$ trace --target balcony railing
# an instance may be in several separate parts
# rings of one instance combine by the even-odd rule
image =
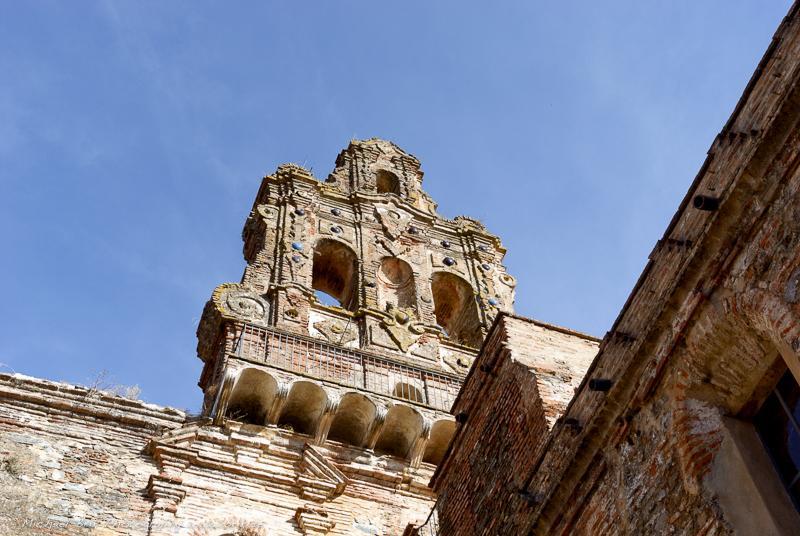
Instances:
[[[343,347],[295,334],[249,324],[237,325],[238,333],[232,353],[237,356],[289,371],[302,373],[314,377],[421,404],[440,410],[449,411],[463,382],[458,376],[431,371],[358,350]]]

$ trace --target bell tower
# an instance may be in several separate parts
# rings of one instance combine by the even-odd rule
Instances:
[[[310,448],[345,449],[367,464],[391,463],[392,470],[424,485],[446,449],[456,426],[449,411],[496,313],[512,310],[515,281],[501,264],[505,251],[497,237],[489,234],[479,221],[462,216],[449,220],[437,215],[435,202],[423,191],[420,161],[386,140],[353,141],[337,156],[335,169],[323,183],[302,167],[287,163],[263,179],[242,233],[247,264],[241,282],[218,285],[206,305],[198,329],[198,355],[205,364],[199,383],[204,393],[204,415],[220,426],[246,426],[279,431]]]

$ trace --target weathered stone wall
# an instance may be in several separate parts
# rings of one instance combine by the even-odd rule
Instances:
[[[0,534],[172,534],[219,535],[248,527],[254,535],[351,534],[399,534],[407,524],[423,521],[433,503],[433,494],[426,484],[433,472],[433,466],[426,463],[411,471],[406,462],[390,456],[377,456],[334,442],[311,448],[307,443],[311,438],[275,427],[249,426],[233,422],[219,428],[205,421],[189,422],[182,412],[109,395],[85,388],[15,375],[0,375]]]
[[[142,451],[150,437],[180,425],[185,417],[182,412],[106,395],[89,389],[14,375],[0,375],[0,481],[0,534],[146,534],[152,504],[144,491],[150,476],[157,472],[155,462]]]

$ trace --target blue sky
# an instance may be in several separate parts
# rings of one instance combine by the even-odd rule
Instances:
[[[757,64],[790,1],[639,1],[599,2],[348,2],[4,2],[0,8],[0,277],[5,285],[0,310],[0,361],[4,370],[84,384],[104,369],[115,383],[141,385],[143,399],[197,410],[200,399],[194,331],[204,303],[217,283],[239,280],[243,266],[240,232],[262,176],[284,161],[305,164],[323,179],[349,139],[378,136],[392,140],[422,160],[426,187],[447,217],[463,214],[481,218],[509,249],[505,264],[518,279],[517,312],[600,336],[608,329]]]

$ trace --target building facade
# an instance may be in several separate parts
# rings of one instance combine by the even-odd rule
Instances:
[[[242,234],[247,265],[240,282],[219,285],[206,305],[197,330],[197,355],[205,363],[199,382],[205,397],[199,416],[115,397],[100,391],[7,374],[0,379],[0,450],[3,454],[4,501],[0,521],[5,531],[123,534],[400,534],[407,525],[423,521],[435,502],[428,484],[454,433],[455,421],[449,411],[496,315],[513,310],[515,280],[502,266],[503,245],[477,221],[466,217],[443,219],[422,186],[420,162],[390,142],[376,139],[352,142],[337,158],[335,170],[322,182],[301,167],[289,163],[263,179]]]

